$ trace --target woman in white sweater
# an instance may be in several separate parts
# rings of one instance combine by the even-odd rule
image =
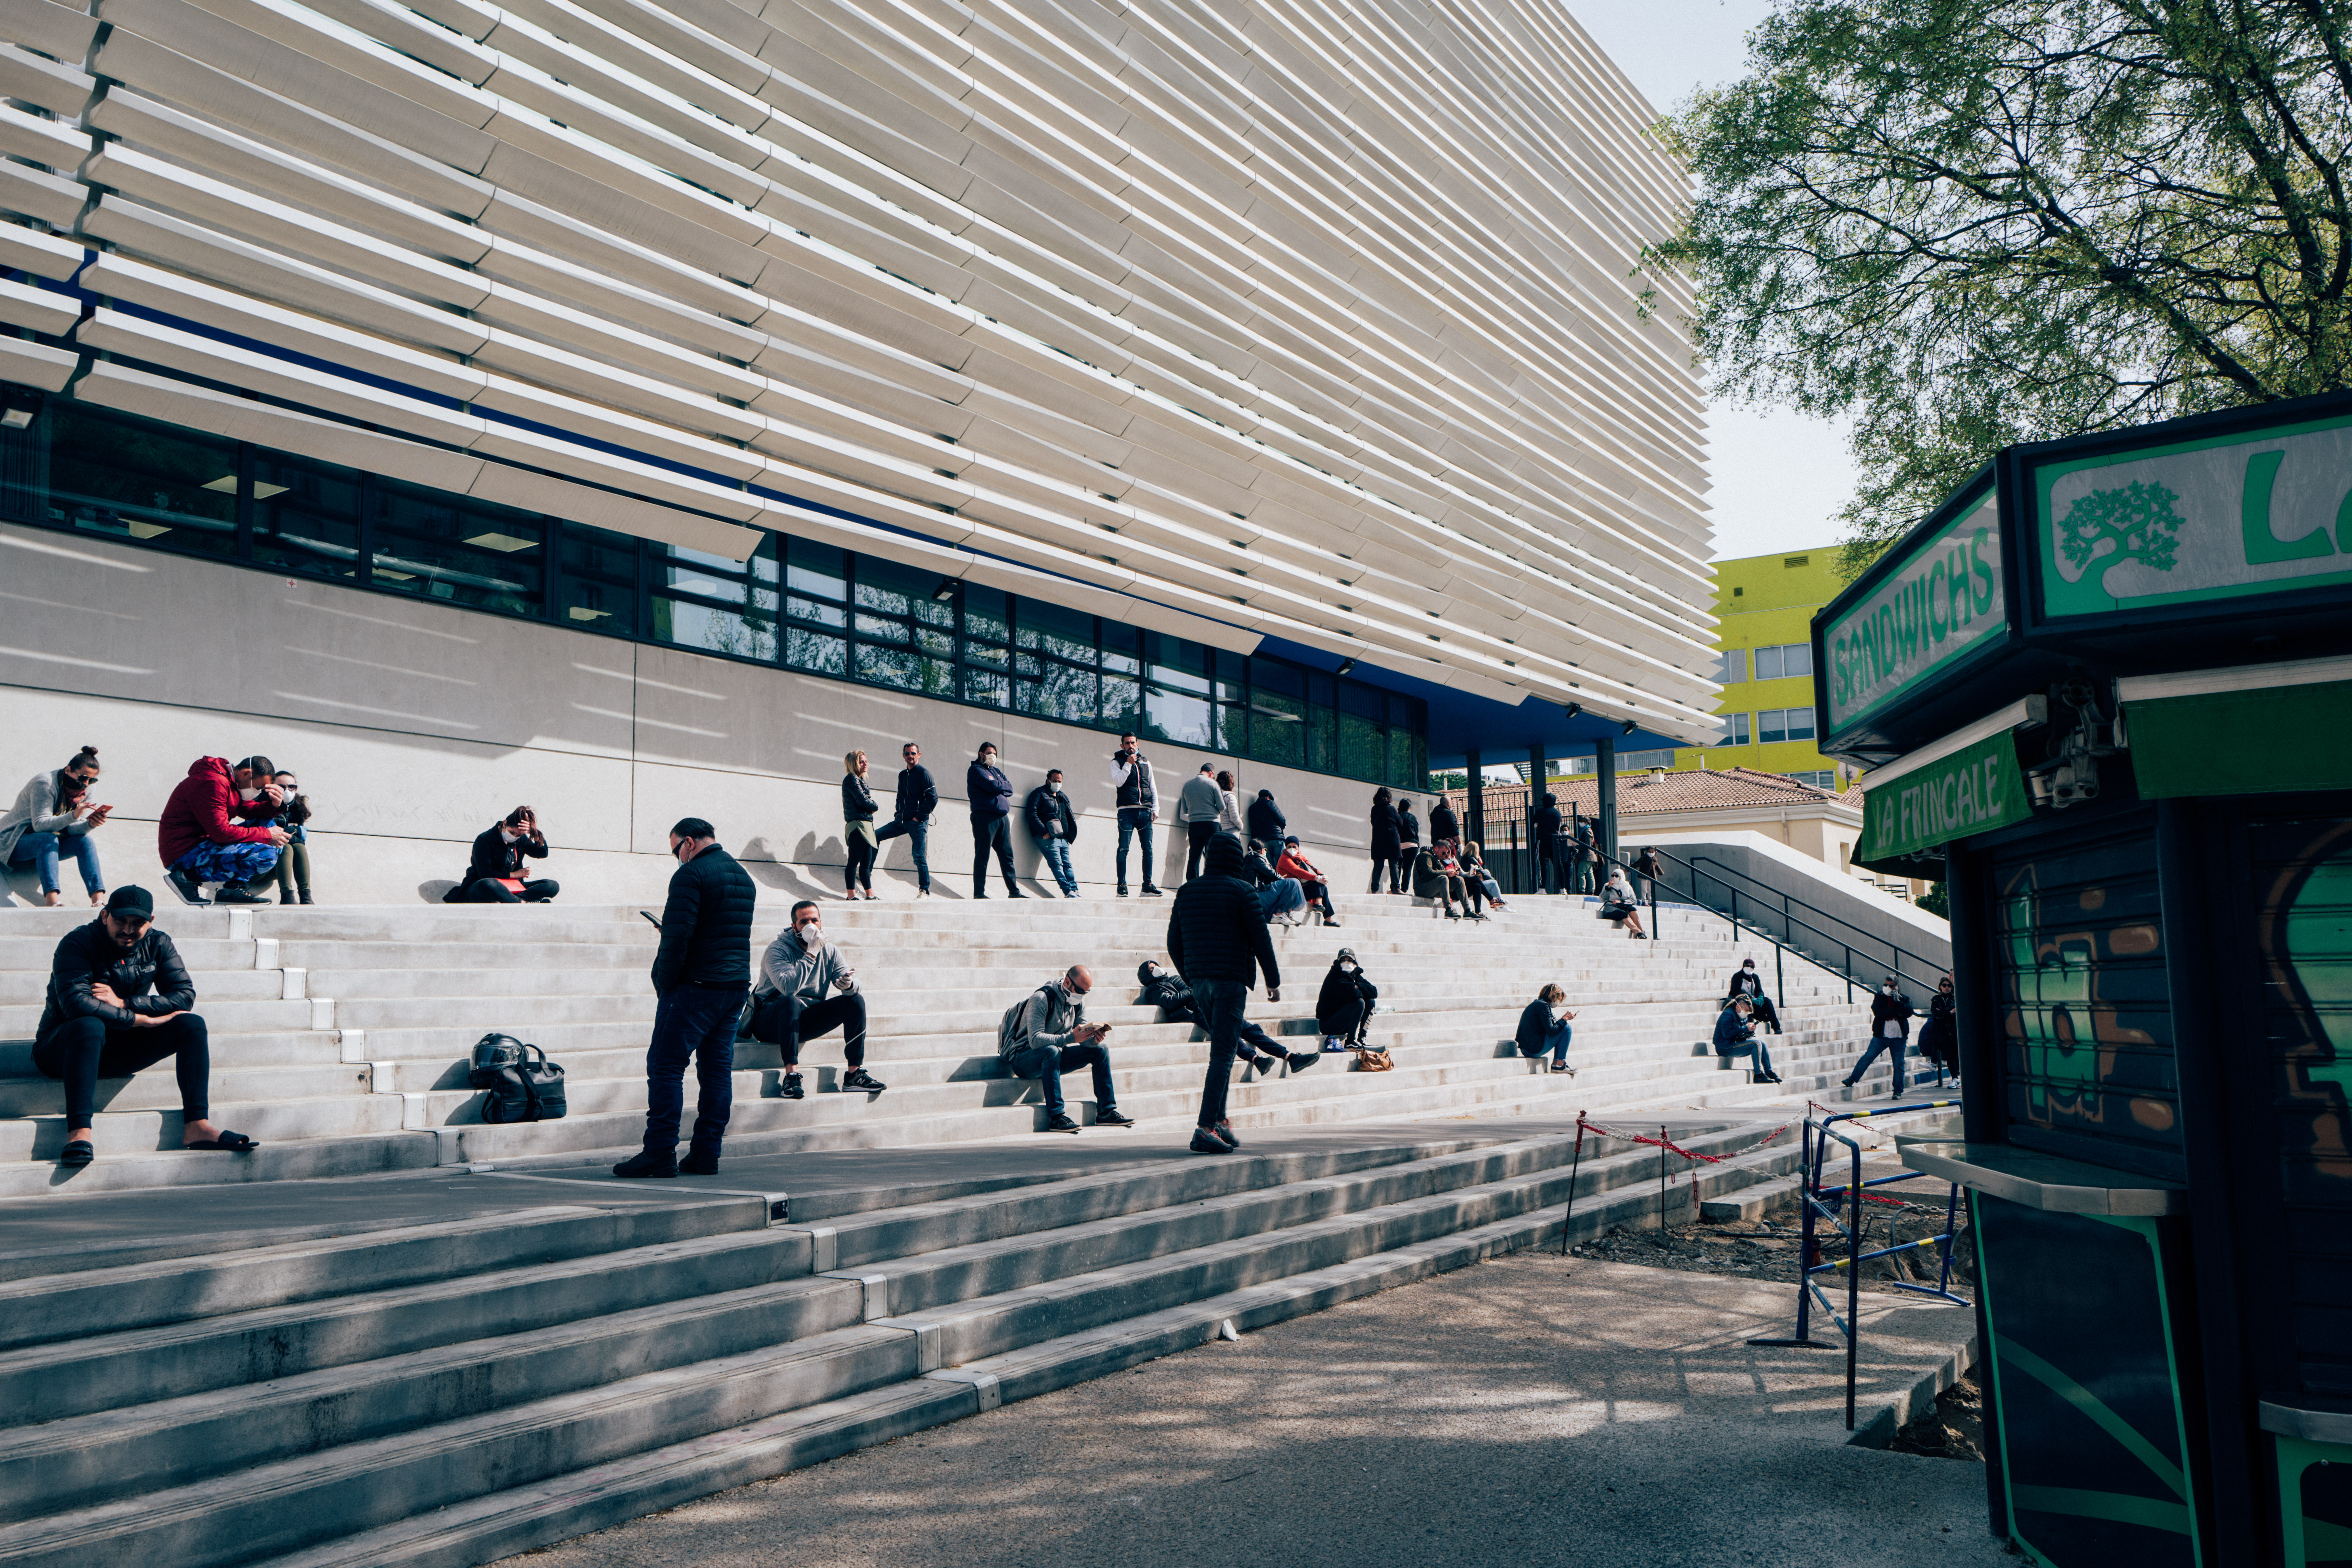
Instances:
[[[13,805],[0,818],[0,866],[37,868],[45,905],[55,907],[61,901],[60,856],[72,856],[91,906],[102,905],[106,890],[91,832],[105,823],[112,807],[91,803],[90,791],[100,773],[96,747],[85,746],[64,768],[38,773],[22,787]]]

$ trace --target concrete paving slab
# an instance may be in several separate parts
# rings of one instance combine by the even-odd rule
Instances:
[[[1748,1347],[1747,1338],[1785,1331],[1794,1288],[1521,1252],[982,1414],[516,1558],[512,1568],[1051,1568],[1110,1561],[1346,1568],[1372,1564],[1872,1565],[1875,1568],[1975,1568],[2011,1561],[1986,1529],[1982,1467],[1848,1445],[1843,1416],[1843,1354]],[[1864,1412],[1916,1384],[1973,1327],[1966,1310],[1883,1300],[1864,1303]]]

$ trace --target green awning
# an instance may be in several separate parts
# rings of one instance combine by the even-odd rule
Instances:
[[[2352,680],[2218,693],[2133,700],[2123,705],[2134,778],[2144,799],[2352,789]]]
[[[1865,824],[1853,860],[1865,868],[1906,875],[1922,874],[1917,857],[1939,860],[1941,847],[1949,841],[2000,828],[2030,817],[2031,809],[2011,731],[2003,731],[1878,786],[1865,785]]]

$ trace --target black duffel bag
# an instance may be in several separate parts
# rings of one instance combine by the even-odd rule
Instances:
[[[559,1120],[567,1114],[563,1068],[549,1061],[540,1047],[495,1032],[482,1037],[473,1049],[468,1081],[475,1088],[487,1091],[481,1110],[484,1122],[496,1124]]]

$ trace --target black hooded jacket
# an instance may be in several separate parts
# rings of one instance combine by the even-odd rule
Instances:
[[[1191,984],[1217,980],[1253,985],[1261,968],[1269,989],[1280,986],[1279,970],[1259,898],[1244,874],[1244,853],[1239,840],[1222,833],[1212,838],[1206,848],[1204,873],[1178,890],[1171,911],[1166,943],[1172,963]]]
[[[662,922],[660,945],[650,973],[656,994],[681,986],[744,992],[751,981],[750,952],[757,887],[731,855],[714,843],[703,848],[672,875]]]
[[[1322,981],[1316,1006],[1318,1020],[1335,1017],[1341,1010],[1360,1000],[1369,1005],[1378,997],[1378,987],[1365,976],[1360,967],[1353,973],[1344,972],[1336,959]]]
[[[154,1016],[192,1009],[195,996],[194,985],[171,938],[152,924],[128,950],[114,942],[100,918],[67,932],[55,949],[44,1010],[36,1033],[42,1037],[77,1017],[96,1017],[110,1028],[133,1028],[135,1016]],[[97,1000],[90,993],[98,984],[110,986],[125,1005],[118,1007]]]
[[[1151,960],[1139,964],[1138,980],[1141,989],[1136,1005],[1160,1009],[1162,1022],[1198,1022],[1197,1010],[1190,986],[1181,975],[1163,968],[1154,976]]]

